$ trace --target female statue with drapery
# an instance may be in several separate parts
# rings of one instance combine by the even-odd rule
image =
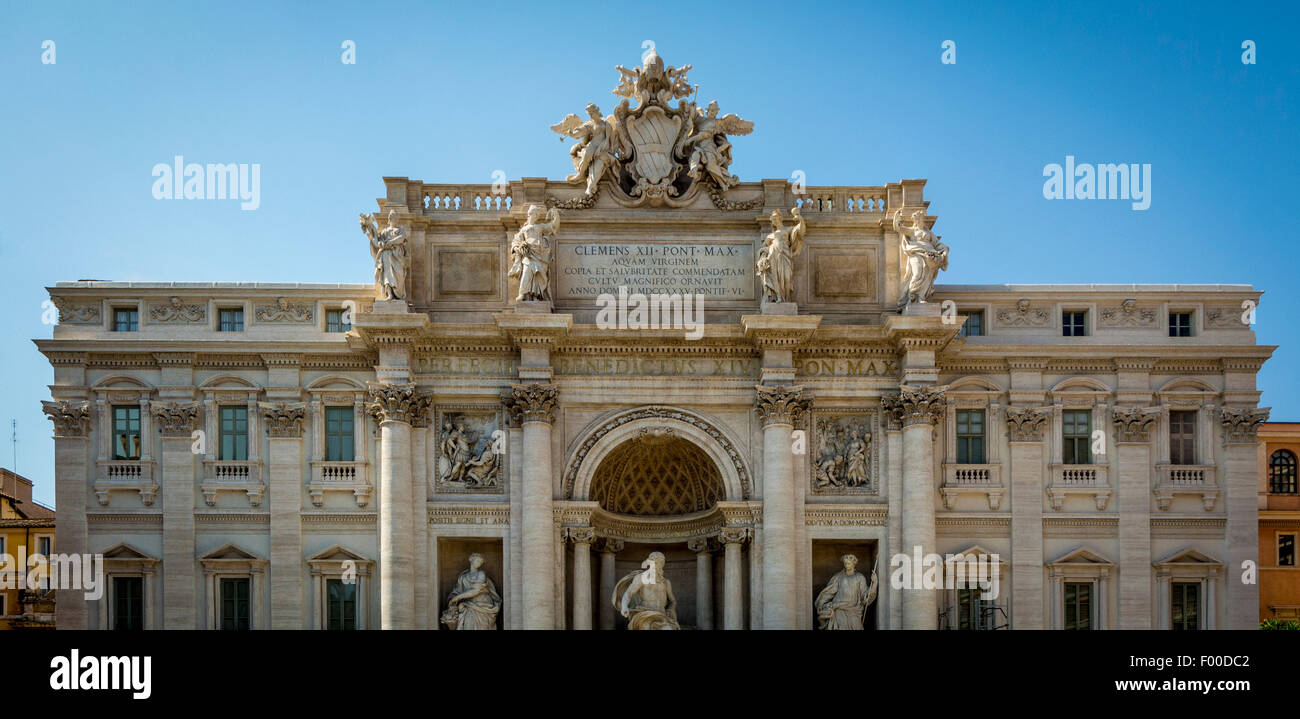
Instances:
[[[484,557],[476,552],[469,556],[469,568],[459,574],[455,584],[449,595],[448,607],[441,616],[441,622],[451,629],[458,630],[496,630],[496,621],[502,605],[502,600],[492,581],[481,568],[484,562]]]

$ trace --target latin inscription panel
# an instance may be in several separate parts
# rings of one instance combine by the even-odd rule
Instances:
[[[602,294],[617,295],[621,286],[629,294],[699,295],[713,301],[752,301],[757,297],[753,245],[748,242],[588,242],[560,241],[556,247],[557,300],[593,299]]]

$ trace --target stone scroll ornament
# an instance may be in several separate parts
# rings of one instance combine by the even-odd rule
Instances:
[[[876,600],[878,586],[877,571],[872,567],[870,581],[860,572],[856,571],[857,557],[851,553],[841,556],[843,570],[836,573],[819,593],[815,601],[819,628],[823,630],[863,630],[866,609]]]
[[[786,228],[779,211],[773,210],[770,216],[772,230],[766,237],[756,260],[756,273],[762,281],[764,302],[792,302],[794,297],[793,279],[794,273],[794,258],[801,252],[807,225],[798,207],[791,209],[793,226]]]
[[[626,574],[616,585],[611,600],[616,610],[629,620],[628,630],[680,630],[676,609],[676,600],[671,583],[664,574],[665,556],[659,552],[652,552],[642,564],[643,569]]]
[[[405,385],[372,386],[369,392],[369,400],[366,406],[367,413],[379,424],[388,421],[396,421],[411,424],[421,421],[428,414],[431,403],[431,395],[418,393],[414,384],[403,384]]]
[[[154,403],[152,407],[152,417],[160,429],[163,437],[178,438],[191,438],[193,432],[197,429],[199,418],[199,407],[197,403],[190,404],[172,403]]]
[[[42,401],[42,410],[53,423],[56,437],[84,437],[88,435],[91,418],[91,410],[89,402],[51,401]]]
[[[900,236],[900,266],[902,274],[898,307],[900,312],[911,304],[926,304],[934,292],[934,285],[939,271],[947,269],[949,248],[940,241],[941,236],[935,234],[925,226],[925,210],[919,209],[912,211],[910,227],[904,220],[903,211],[901,207],[893,214],[893,228]]]
[[[686,98],[694,93],[686,77],[692,66],[670,67],[651,49],[640,68],[617,67],[622,81],[612,93],[623,99],[607,117],[594,102],[586,106],[587,120],[570,113],[550,130],[578,141],[569,151],[574,171],[565,180],[584,189],[584,195],[568,200],[548,199],[550,206],[571,209],[591,208],[603,185],[610,187],[616,202],[629,208],[642,205],[680,207],[689,204],[703,188],[720,210],[754,209],[761,206],[762,197],[741,202],[728,201],[724,194],[739,182],[730,172],[732,148],[728,135],[748,135],[754,125],[734,114],[720,115],[716,101],[702,109]]]
[[[1043,408],[1021,407],[1008,407],[1005,413],[1008,429],[1008,441],[1039,441],[1043,439],[1044,429],[1051,410]]]
[[[525,223],[514,236],[510,245],[510,268],[507,275],[520,281],[516,301],[546,301],[550,300],[549,285],[549,271],[553,258],[553,240],[560,227],[560,214],[554,207],[547,212],[537,205],[530,205],[527,211]]]
[[[407,278],[409,263],[409,251],[406,234],[401,228],[395,225],[396,212],[390,210],[387,217],[387,223],[381,230],[377,222],[377,215],[361,213],[360,218],[360,227],[369,239],[371,253],[375,264],[375,279],[376,299],[384,301],[402,300],[407,298]]]
[[[502,605],[502,600],[493,582],[482,569],[485,559],[476,551],[469,556],[469,567],[461,572],[448,596],[448,605],[439,620],[451,630],[497,630],[497,618]]]
[[[1112,420],[1117,432],[1116,441],[1123,442],[1144,442],[1150,440],[1150,431],[1159,417],[1161,410],[1157,408],[1137,407],[1117,407],[1112,410]]]
[[[936,425],[944,413],[947,386],[934,387],[900,384],[898,394],[882,396],[882,405],[885,411],[895,422],[904,427],[920,424]]]
[[[1256,443],[1258,426],[1269,418],[1271,408],[1224,408],[1221,413],[1221,422],[1224,428],[1224,441],[1231,443]]]

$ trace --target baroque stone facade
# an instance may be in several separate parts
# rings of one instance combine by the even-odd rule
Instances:
[[[606,118],[594,105],[553,128],[576,141],[568,179],[523,178],[495,186],[436,184],[389,176],[377,212],[363,216],[376,284],[186,284],[182,298],[171,283],[62,282],[48,290],[61,314],[52,339],[36,341],[52,366],[60,551],[112,553],[112,577],[143,576],[148,627],[199,629],[247,622],[253,628],[622,628],[656,623],[699,628],[1158,628],[1191,622],[1202,629],[1254,627],[1260,597],[1234,570],[1257,553],[1255,429],[1267,417],[1255,376],[1271,353],[1232,312],[1262,293],[1243,285],[941,285],[937,274],[975,249],[965,237],[939,241],[921,179],[870,186],[802,187],[783,180],[744,181],[729,174],[733,138],[750,134],[753,124],[685,99],[685,73],[652,56],[637,70],[620,69],[619,106]],[[957,587],[896,587],[890,560],[933,553],[981,563],[999,576],[999,594],[977,601]],[[112,590],[97,602],[59,599],[59,627],[110,628],[118,615]],[[675,602],[646,591],[619,605],[618,578],[661,570]],[[602,315],[606,297],[642,301],[657,296],[654,312]],[[129,307],[149,319],[132,332],[112,332],[113,311]],[[1191,337],[1167,334],[1169,314],[1190,314]],[[1086,336],[1063,336],[1065,312],[1084,314]],[[222,331],[216,318],[230,309],[243,313],[238,331]],[[687,297],[699,311],[699,333],[684,332]],[[226,592],[249,606],[247,617],[226,615]]]

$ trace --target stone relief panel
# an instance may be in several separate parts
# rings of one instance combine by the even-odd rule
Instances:
[[[840,410],[814,411],[809,451],[811,487],[813,495],[878,494],[879,463],[874,440],[879,423],[876,411],[864,410]]]
[[[437,406],[434,426],[437,431],[431,434],[431,470],[433,491],[444,493],[504,494],[505,476],[504,466],[506,443],[504,416],[501,409],[493,406]]]
[[[306,303],[292,303],[285,297],[279,297],[274,305],[257,305],[254,310],[254,314],[258,322],[277,323],[283,323],[288,322],[299,323],[312,322],[314,315],[314,308],[312,304]]]
[[[1156,325],[1157,313],[1154,308],[1140,307],[1135,299],[1126,299],[1120,305],[1101,308],[1099,325],[1103,327],[1115,328],[1132,327],[1152,327]]]
[[[1205,323],[1208,328],[1219,329],[1249,329],[1250,311],[1238,306],[1228,306],[1224,307],[1205,307]]]
[[[100,305],[96,303],[78,303],[66,298],[51,298],[58,311],[59,322],[65,324],[91,324],[98,323],[100,319]]]
[[[1048,310],[1032,306],[1029,299],[1020,299],[1013,307],[1000,307],[995,310],[995,317],[999,325],[1006,327],[1044,327],[1049,325],[1051,320],[1051,314]]]
[[[149,317],[152,323],[162,324],[179,323],[197,323],[206,321],[206,305],[202,303],[183,302],[179,297],[171,297],[168,302],[149,304]]]

